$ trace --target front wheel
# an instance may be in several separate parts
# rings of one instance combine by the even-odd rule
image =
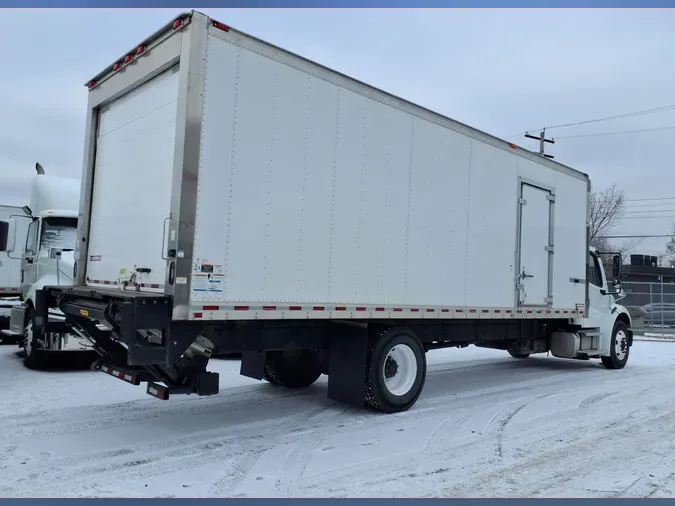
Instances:
[[[628,328],[625,323],[619,320],[614,324],[610,346],[610,356],[601,356],[601,360],[604,366],[609,369],[622,369],[626,364],[628,360],[630,347],[628,345]]]
[[[423,345],[417,337],[410,331],[393,329],[381,333],[370,342],[370,354],[366,371],[366,385],[364,399],[367,406],[374,410],[386,413],[394,413],[407,410],[414,405],[421,394],[426,378],[426,355]]]
[[[27,322],[24,331],[23,345],[24,355],[24,366],[30,369],[36,369],[42,367],[45,361],[44,352],[41,348],[37,337],[35,334],[35,315],[33,309],[28,309],[26,317]]]

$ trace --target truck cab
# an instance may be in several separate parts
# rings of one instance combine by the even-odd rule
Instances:
[[[45,175],[39,166],[38,172],[31,184],[30,205],[22,207],[23,215],[6,220],[7,239],[4,250],[10,255],[20,251],[20,294],[21,304],[12,307],[8,331],[2,331],[5,336],[15,338],[24,349],[24,360],[28,367],[46,365],[52,352],[73,351],[91,351],[91,342],[67,332],[49,332],[48,336],[33,333],[37,291],[48,285],[69,286],[73,284],[74,254],[77,238],[79,194],[79,180]],[[49,318],[57,330],[64,317],[60,310],[50,310]],[[18,231],[25,230],[23,219],[29,222],[25,236]]]
[[[581,328],[577,332],[553,335],[551,341],[551,350],[554,355],[566,358],[597,358],[596,350],[602,351],[599,357],[608,369],[621,369],[628,360],[629,349],[632,345],[633,337],[631,318],[628,309],[617,303],[626,296],[621,285],[622,255],[603,252],[591,247],[588,254],[586,279],[587,301],[587,309],[585,317],[572,320]],[[602,258],[612,254],[612,275],[608,277]]]
[[[30,216],[31,220],[25,241],[21,263],[21,300],[33,300],[36,290],[47,284],[66,285],[72,284],[74,261],[73,252],[76,246],[77,234],[77,211],[71,210],[44,210],[37,216]]]

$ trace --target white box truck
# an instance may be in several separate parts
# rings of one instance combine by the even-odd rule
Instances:
[[[14,257],[5,251],[0,254],[0,297],[16,297],[20,296],[21,272],[20,266],[21,262],[21,257]],[[14,217],[23,215],[22,206],[17,206],[0,203],[0,220],[8,220]],[[16,232],[20,235],[24,235],[27,230],[28,222],[22,222],[22,227]],[[0,180],[0,185],[4,183]]]
[[[172,393],[216,394],[219,388],[218,375],[205,370],[214,346],[242,352],[241,374],[291,388],[307,387],[327,373],[330,399],[386,412],[410,409],[423,390],[428,350],[474,345],[502,349],[517,358],[548,352],[569,359],[599,358],[609,370],[625,366],[632,342],[631,317],[617,302],[621,261],[615,256],[613,280],[607,279],[597,253],[589,249],[587,228],[590,181],[587,175],[333,71],[193,11],[177,17],[90,80],[75,282],[73,287],[49,286],[39,292],[37,312],[59,307],[74,332],[88,335],[101,355],[97,368],[132,384],[148,382],[147,393],[164,400]]]
[[[3,175],[0,179],[0,220],[7,220],[24,215],[22,208],[29,203],[30,193],[30,180],[12,175]],[[20,296],[21,262],[20,256],[15,256],[3,250],[0,254],[0,298],[16,297]],[[28,226],[28,222],[24,220],[20,223],[16,233],[25,238]]]
[[[77,222],[81,182],[77,179],[46,175],[39,162],[36,166],[37,173],[30,178],[16,179],[13,185],[17,199],[14,211],[0,218],[7,236],[3,243],[3,253],[12,259],[10,277],[17,280],[16,289],[19,300],[6,300],[4,309],[10,309],[9,329],[1,331],[2,339],[17,341],[24,350],[24,363],[29,367],[39,367],[49,365],[61,357],[61,352],[83,351],[91,353],[92,345],[87,337],[69,333],[64,321],[66,317],[55,307],[48,312],[52,325],[49,333],[43,334],[36,331],[35,298],[36,292],[46,285],[72,285],[74,269],[74,253],[77,237]]]

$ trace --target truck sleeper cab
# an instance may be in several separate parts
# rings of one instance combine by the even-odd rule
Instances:
[[[175,18],[88,82],[89,98],[74,286],[46,286],[36,294],[37,320],[42,323],[49,307],[63,311],[70,332],[88,337],[101,357],[96,368],[132,384],[148,383],[147,393],[162,399],[178,393],[215,394],[219,388],[219,376],[205,369],[215,348],[242,352],[241,374],[287,388],[304,388],[326,373],[330,399],[391,413],[411,408],[421,394],[426,374],[427,350],[474,345],[505,350],[518,359],[544,352],[571,359],[601,359],[606,368],[624,368],[632,341],[629,312],[617,304],[621,259],[614,259],[614,280],[608,281],[595,251],[589,248],[587,224],[590,181],[587,175],[335,72],[193,11]]]

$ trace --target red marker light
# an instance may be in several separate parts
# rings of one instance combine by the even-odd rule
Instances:
[[[146,50],[145,46],[139,46],[136,52],[136,55],[140,56],[140,55],[144,54],[145,50]]]
[[[183,20],[181,19],[177,19],[173,24],[172,30],[177,30],[183,26]]]
[[[212,24],[215,28],[217,28],[226,32],[229,32],[230,28],[226,25],[222,23],[217,21],[213,21]]]
[[[119,70],[121,68],[121,64],[118,62],[114,64],[113,68],[113,72]]]
[[[91,81],[88,83],[88,87],[89,89],[93,88],[96,84],[96,81]]]
[[[133,55],[127,55],[124,60],[125,65],[126,64],[130,63],[133,59]]]

